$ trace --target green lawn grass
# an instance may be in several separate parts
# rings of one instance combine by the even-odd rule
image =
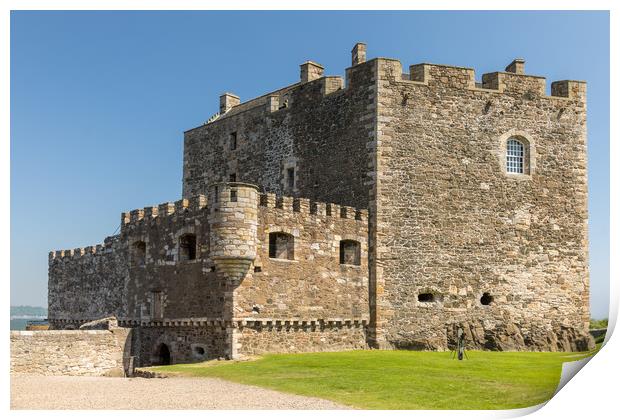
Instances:
[[[450,352],[385,351],[373,350],[341,352],[267,355],[252,361],[209,362],[155,367],[151,370],[189,376],[214,377],[241,383],[254,385],[290,393],[327,399],[357,408],[368,409],[506,409],[527,407],[544,402],[551,398],[559,382],[562,363],[577,360],[593,353],[494,352],[468,351],[469,360],[460,361],[451,358]]]

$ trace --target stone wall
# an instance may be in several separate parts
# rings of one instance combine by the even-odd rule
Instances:
[[[377,304],[373,316],[380,347],[445,349],[453,339],[455,324],[464,325],[470,347],[509,350],[582,350],[592,344],[587,334],[589,315],[587,235],[586,124],[585,83],[564,81],[566,96],[546,96],[544,78],[512,73],[495,73],[483,76],[483,84],[475,84],[473,69],[425,64],[410,67],[410,76],[403,77],[400,61],[378,59],[377,178],[376,228],[371,234],[376,247],[377,272],[370,291]],[[506,174],[506,140],[514,136],[526,145],[526,174]],[[432,302],[419,301],[420,294],[433,294]],[[558,83],[552,94],[561,94]]]
[[[245,212],[239,205],[247,190],[252,188],[239,183],[219,184],[217,201],[203,197],[182,200],[169,207],[168,214],[153,213],[154,207],[125,213],[120,238],[129,248],[129,277],[126,288],[126,315],[122,320],[129,323],[160,322],[191,318],[203,320],[259,318],[280,319],[368,319],[368,288],[367,211],[339,205],[265,194],[255,199],[251,212]],[[258,237],[251,243],[240,238],[229,238],[224,246],[220,244],[222,232],[240,234],[239,226],[221,224],[219,217],[228,207],[239,224],[249,222],[253,217]],[[271,258],[269,254],[269,235],[276,232],[289,234],[294,241],[293,259]],[[222,259],[238,257],[242,249],[254,256],[239,279],[233,279],[222,263]],[[340,264],[340,244],[343,239],[359,243],[359,265]],[[197,252],[193,261],[179,259],[179,238],[188,233],[195,235]],[[137,264],[131,256],[133,244],[139,242],[146,244],[145,257]],[[152,313],[154,293],[162,296],[160,317],[154,317]],[[229,203],[228,185],[232,185],[237,195],[234,203]]]
[[[259,213],[257,257],[242,283],[235,289],[234,306],[234,318],[290,320],[345,319],[367,320],[369,316],[368,306],[367,211],[325,203],[315,203],[304,199],[294,200],[288,197],[277,197],[271,193],[262,197]],[[287,234],[292,242],[292,259],[269,257],[269,235],[279,232]],[[340,257],[341,240],[351,240],[360,244],[360,265],[341,264]]]
[[[237,180],[258,185],[261,191],[364,208],[368,208],[368,173],[366,144],[372,132],[374,115],[372,107],[374,91],[373,75],[362,64],[347,70],[347,87],[339,77],[327,77],[295,84],[236,106],[210,123],[185,132],[184,155],[183,197],[187,198],[199,194],[206,194],[208,186],[216,182],[229,181],[232,173]],[[287,171],[290,167],[295,171],[294,186],[287,186]],[[236,138],[236,148],[232,151],[231,140],[233,133]]]
[[[109,330],[18,331],[11,331],[10,342],[11,350],[11,373],[44,375],[99,376],[124,376],[129,360],[129,342],[130,330],[123,328],[114,328]]]
[[[51,328],[76,328],[85,322],[110,316],[122,317],[124,313],[125,294],[125,286],[129,276],[127,258],[127,245],[118,235],[113,237],[106,238],[104,244],[71,250],[56,251],[49,253],[48,301],[48,316]]]
[[[328,323],[305,324],[303,325],[290,323],[277,325],[273,324],[266,326],[247,326],[238,330],[235,335],[235,344],[238,350],[238,356],[245,356],[269,353],[288,353],[353,350],[367,348],[365,328],[361,323],[326,322]]]
[[[227,357],[230,355],[231,339],[226,323],[220,322],[215,322],[207,324],[207,323],[188,325],[166,326],[147,326],[134,328],[132,335],[132,353],[135,357],[134,362],[135,366],[146,366],[157,365],[166,363],[161,359],[162,353],[161,345],[165,345],[170,355],[169,363],[180,363],[199,362],[204,360]]]
[[[235,351],[244,352],[243,347],[233,348],[233,330],[247,320],[251,322],[323,324],[327,322],[359,323],[368,321],[368,212],[364,210],[328,203],[257,193],[255,186],[241,183],[220,183],[210,188],[208,197],[200,196],[122,213],[121,231],[107,251],[102,250],[77,256],[54,255],[50,262],[51,307],[61,307],[65,312],[55,311],[51,319],[54,328],[78,327],[109,306],[105,292],[118,294],[120,301],[103,316],[120,313],[119,325],[135,328],[132,349],[138,366],[157,362],[161,357],[161,346],[165,345],[171,361],[184,362],[213,357],[233,357]],[[291,259],[271,257],[269,235],[274,233],[290,235]],[[128,273],[116,290],[87,293],[97,281],[106,284],[100,273]],[[347,241],[355,247],[350,260],[341,262],[341,241]],[[359,348],[359,343],[349,345],[348,331],[342,328],[343,334],[339,347]],[[188,234],[192,237],[193,252],[188,253],[186,247]],[[61,292],[68,284],[72,287],[65,300]],[[338,332],[330,332],[330,341],[338,342]]]
[[[129,276],[126,287],[126,315],[123,320],[134,320],[144,322],[156,321],[164,319],[180,319],[193,317],[218,318],[223,316],[224,305],[223,298],[225,286],[212,268],[214,264],[210,256],[210,232],[206,197],[198,196],[188,200],[180,200],[174,203],[167,203],[123,213],[120,239],[126,243],[129,250],[128,266]],[[191,259],[182,255],[183,238],[191,234],[195,239],[195,255]],[[139,244],[143,244],[143,252],[139,248]]]

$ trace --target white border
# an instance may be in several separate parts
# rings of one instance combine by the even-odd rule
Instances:
[[[611,10],[611,93],[610,116],[617,115],[619,92],[615,77],[618,73],[617,37],[618,33],[617,1],[609,0],[578,1],[574,0],[515,0],[493,1],[471,0],[467,2],[456,0],[443,0],[420,2],[397,0],[370,1],[360,0],[350,4],[329,0],[317,0],[298,5],[282,1],[264,0],[260,2],[235,0],[211,3],[195,0],[164,1],[160,0],[143,1],[135,0],[67,0],[53,2],[49,0],[7,0],[1,3],[2,15],[0,22],[0,67],[3,105],[0,122],[2,151],[0,165],[2,196],[8,201],[10,185],[10,125],[10,84],[9,80],[10,10],[64,10],[68,9],[91,10],[224,10],[240,9],[253,10],[265,9],[311,10],[340,10],[354,7],[358,10],[375,10],[378,6],[385,10]],[[543,409],[536,411],[537,407],[522,410],[494,411],[394,411],[387,412],[363,411],[318,413],[311,411],[255,411],[251,412],[209,411],[177,411],[173,413],[161,411],[77,411],[70,412],[48,411],[9,411],[8,362],[2,384],[2,395],[6,414],[16,417],[76,418],[122,416],[158,418],[206,416],[220,418],[239,416],[257,418],[287,418],[293,415],[298,418],[335,417],[376,419],[385,416],[396,418],[442,418],[477,419],[514,417],[534,411],[531,418],[608,418],[616,409],[618,375],[620,371],[618,357],[620,346],[617,339],[608,335],[606,345],[579,374],[577,380],[570,381]],[[617,222],[618,206],[618,168],[611,164],[611,213],[610,253],[611,257],[610,286],[610,332],[614,330],[618,309],[618,259],[612,257],[619,255],[618,240],[620,233]],[[3,308],[9,308],[10,238],[10,206],[6,201],[0,208],[0,230],[3,234],[0,244],[0,253],[3,257],[2,272],[4,291],[1,295]],[[1,348],[3,361],[9,361],[9,335],[5,333],[6,340]],[[616,119],[611,118],[610,139],[617,139],[618,128]],[[618,147],[615,141],[610,141],[610,160],[618,156]],[[9,318],[5,312],[6,333],[9,329]]]

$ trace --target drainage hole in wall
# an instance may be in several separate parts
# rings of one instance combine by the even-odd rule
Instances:
[[[484,305],[490,305],[493,301],[493,296],[491,296],[488,292],[484,292],[480,300],[481,304]]]
[[[434,300],[434,295],[431,293],[422,293],[418,295],[418,301],[421,302],[433,302]]]

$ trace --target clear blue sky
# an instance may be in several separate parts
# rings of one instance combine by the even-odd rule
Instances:
[[[591,294],[594,317],[607,317],[609,286],[609,17],[605,12],[144,12],[12,12],[11,29],[11,304],[47,305],[47,251],[97,244],[116,231],[123,211],[181,198],[183,131],[199,125],[218,110],[218,95],[229,90],[245,100],[297,81],[300,62],[310,59],[325,65],[327,74],[342,75],[350,62],[350,50],[356,41],[367,41],[369,58],[381,56],[401,59],[404,65],[427,62],[473,67],[479,80],[484,72],[502,70],[514,57],[525,57],[527,74],[547,76],[548,89],[552,80],[575,79],[588,81]]]

